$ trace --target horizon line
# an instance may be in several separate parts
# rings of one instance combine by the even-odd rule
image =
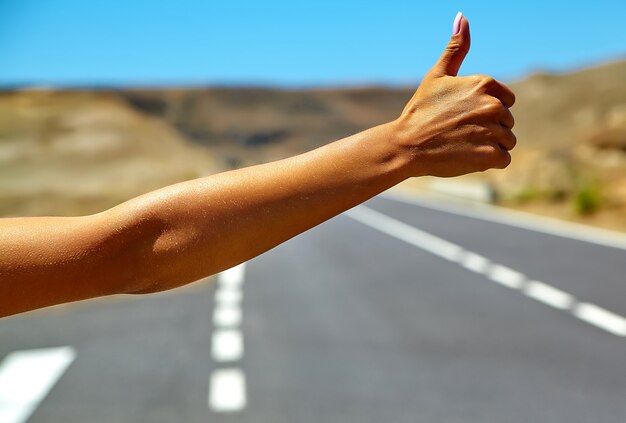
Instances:
[[[329,82],[293,83],[288,82],[282,83],[259,80],[237,81],[201,81],[197,80],[188,82],[173,79],[169,82],[164,81],[134,82],[134,77],[125,82],[107,82],[103,81],[85,82],[60,82],[30,81],[0,82],[0,91],[35,90],[78,90],[82,89],[97,90],[132,90],[169,89],[201,89],[205,88],[228,89],[261,89],[285,91],[298,91],[334,89],[364,89],[373,88],[396,89],[416,88],[422,79],[402,81],[366,80],[339,81]],[[538,68],[529,71],[520,76],[503,79],[508,83],[515,83],[536,75],[563,75],[620,63],[626,61],[626,54],[608,59],[600,60],[582,64],[565,69],[556,69]]]

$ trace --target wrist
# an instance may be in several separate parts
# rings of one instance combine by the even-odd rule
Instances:
[[[376,173],[382,176],[389,188],[413,176],[410,168],[412,162],[411,151],[404,146],[401,126],[394,121],[391,121],[367,130],[362,134],[367,134],[364,141],[367,140],[361,147],[362,151],[366,151],[373,161],[374,168],[378,169]]]
[[[395,155],[399,158],[397,160],[402,164],[399,170],[403,175],[403,180],[413,177],[428,176],[429,172],[425,165],[426,161],[420,158],[419,150],[415,138],[415,125],[405,119],[402,116],[397,119],[386,124],[388,127],[390,144],[395,151]]]

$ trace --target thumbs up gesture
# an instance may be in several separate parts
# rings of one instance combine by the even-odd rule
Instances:
[[[412,176],[428,175],[446,177],[456,176],[492,168],[506,168],[511,160],[509,152],[517,142],[512,130],[514,119],[509,109],[515,101],[514,93],[505,85],[486,75],[457,76],[460,67],[470,48],[470,33],[468,20],[459,12],[454,22],[452,36],[441,57],[425,76],[417,90],[396,122],[400,127],[401,145],[411,151],[413,159]]]

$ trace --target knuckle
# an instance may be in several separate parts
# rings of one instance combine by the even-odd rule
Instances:
[[[479,86],[481,85],[483,80],[486,75],[478,74],[474,74],[476,75],[471,75],[470,77],[474,85]]]
[[[501,102],[499,100],[489,96],[486,96],[485,103],[482,109],[484,113],[488,114],[489,115],[497,115],[502,113],[503,111],[503,106]]]
[[[490,144],[486,144],[480,147],[480,151],[483,161],[484,161],[488,163],[493,163],[499,154],[497,146]]]
[[[462,49],[462,45],[457,41],[451,40],[446,47],[446,49],[447,53],[454,54],[458,52]]]
[[[494,85],[496,82],[494,78],[490,76],[483,75],[482,84],[485,87]]]
[[[450,52],[466,52],[470,49],[468,43],[464,42],[459,42],[462,40],[455,39],[451,39],[446,47],[446,49]]]
[[[487,87],[492,85],[495,83],[495,79],[492,77],[487,75],[481,74],[476,74],[478,75],[474,75],[474,80],[477,85],[481,87]]]
[[[482,171],[487,170],[493,168],[501,169],[505,168],[509,165],[511,161],[511,157],[509,153],[500,147],[496,145],[489,144],[487,145],[483,145],[480,149],[481,155],[480,166]]]

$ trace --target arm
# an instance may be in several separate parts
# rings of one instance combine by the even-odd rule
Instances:
[[[176,184],[139,197],[96,215],[66,218],[26,218],[0,219],[0,317],[55,304],[118,293],[146,293],[177,287],[241,263],[411,177],[425,175],[452,176],[508,166],[515,138],[511,130],[513,119],[508,109],[514,101],[514,95],[503,85],[485,76],[455,77],[469,46],[469,25],[463,18],[459,33],[454,35],[442,57],[428,74],[398,119],[292,158]]]

